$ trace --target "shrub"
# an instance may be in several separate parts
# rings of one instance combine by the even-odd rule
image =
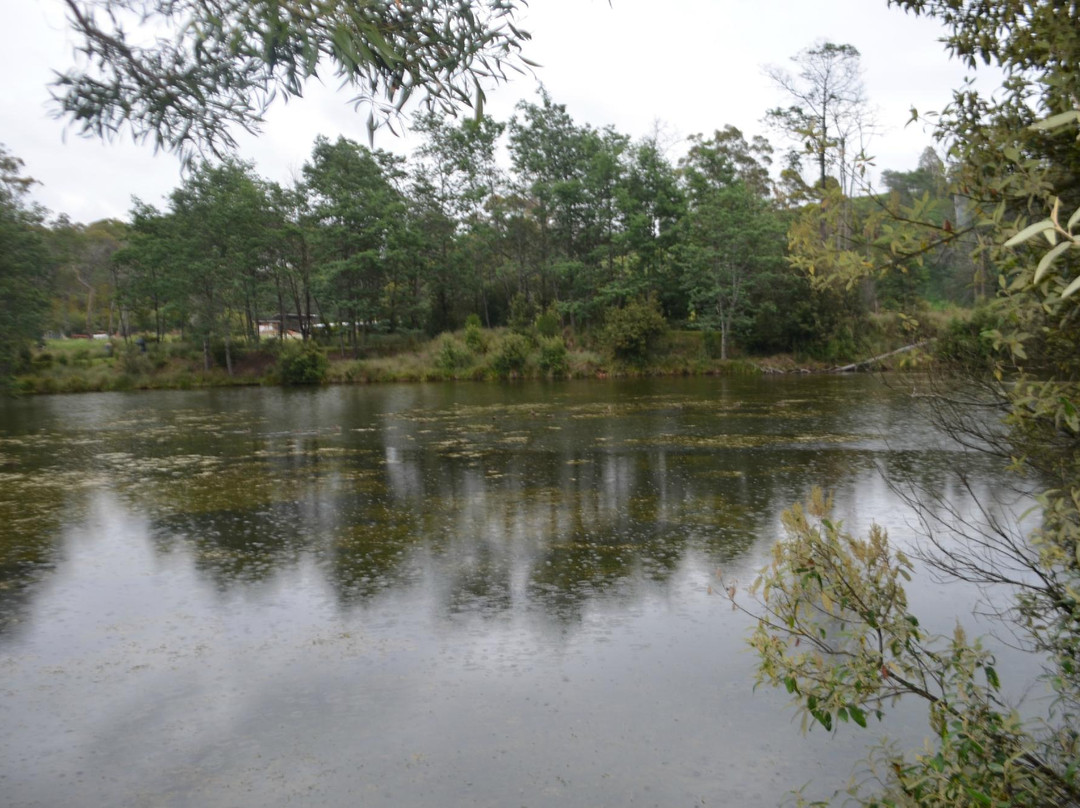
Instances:
[[[1002,324],[1000,318],[986,306],[975,310],[968,320],[954,319],[950,321],[944,333],[937,341],[934,351],[936,358],[974,369],[989,368],[995,355],[992,338],[983,335],[1000,328]]]
[[[622,308],[609,310],[606,315],[602,340],[605,347],[616,360],[634,363],[639,363],[645,360],[656,341],[666,331],[667,325],[655,296],[644,301],[640,300],[632,301]]]
[[[227,367],[226,354],[226,342],[222,339],[215,339],[211,341],[211,357],[215,366],[220,367]],[[242,342],[231,340],[228,346],[228,353],[231,360],[234,365],[243,359],[249,353],[249,346]]]
[[[562,337],[555,336],[548,339],[543,339],[540,345],[539,366],[544,373],[553,376],[561,377],[566,375],[568,371],[568,352]]]
[[[320,347],[311,341],[299,343],[289,343],[281,351],[277,369],[282,384],[291,385],[321,384],[325,380],[329,367],[328,359]]]
[[[36,372],[50,369],[53,365],[54,357],[52,353],[46,351],[32,356],[30,364],[31,369]]]
[[[530,341],[524,335],[512,333],[505,336],[500,345],[491,365],[496,375],[502,378],[507,378],[513,375],[519,375],[523,373],[532,347]]]
[[[519,292],[511,299],[508,325],[513,332],[520,334],[526,334],[531,330],[536,314],[536,305],[523,294]]]
[[[469,350],[477,354],[483,354],[487,352],[487,340],[481,327],[478,322],[476,315],[470,315],[469,319],[476,318],[477,322],[475,323],[467,321],[464,336],[465,343]]]
[[[154,368],[154,364],[148,355],[142,353],[140,349],[135,345],[128,345],[124,350],[120,357],[120,364],[124,373],[134,375],[148,375],[152,373]]]
[[[710,359],[719,359],[722,354],[722,336],[719,332],[713,331],[703,331],[703,345],[706,356]]]
[[[435,360],[435,364],[438,369],[449,375],[454,375],[457,370],[467,367],[472,362],[472,355],[468,348],[462,345],[452,337],[445,334],[440,343]]]
[[[558,313],[553,304],[536,317],[534,325],[537,333],[542,337],[547,338],[555,337],[559,332],[561,324]]]

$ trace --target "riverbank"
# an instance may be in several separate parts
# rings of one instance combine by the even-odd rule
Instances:
[[[255,345],[233,343],[227,356],[223,344],[212,345],[209,370],[201,346],[170,338],[161,343],[144,343],[116,338],[109,340],[66,339],[50,340],[33,352],[27,370],[16,377],[16,390],[23,394],[37,394],[298,384],[355,384],[462,380],[559,379],[626,377],[737,375],[828,372],[844,364],[788,355],[720,359],[708,334],[698,331],[669,331],[653,343],[640,359],[618,359],[569,333],[547,337],[535,334],[519,334],[506,329],[467,329],[429,339],[414,334],[370,335],[362,340],[355,352],[336,346],[307,346],[296,340],[263,340]],[[889,357],[864,369],[900,370],[924,365],[929,358],[926,348]],[[879,341],[853,362],[903,346],[903,334],[892,340]]]

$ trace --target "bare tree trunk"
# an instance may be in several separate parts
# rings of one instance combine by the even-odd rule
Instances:
[[[280,276],[275,279],[276,294],[278,303],[279,319],[278,337],[280,341],[284,339],[285,308]]]
[[[257,323],[257,317],[253,308],[250,290],[245,287],[245,315],[247,335],[253,342],[258,343],[259,339],[259,335]]]
[[[226,330],[224,338],[226,367],[227,373],[230,377],[233,376],[233,366],[231,352],[231,336],[228,330]]]
[[[926,346],[935,340],[931,339],[908,345],[892,351],[872,357],[862,361],[835,368],[830,372],[837,373],[841,373],[856,372],[860,370],[869,368],[880,361],[890,357],[914,350]]]
[[[85,320],[85,329],[88,334],[93,334],[92,313],[94,290],[92,285],[84,280],[81,274],[77,269],[73,269],[76,280],[87,290],[87,300]]]

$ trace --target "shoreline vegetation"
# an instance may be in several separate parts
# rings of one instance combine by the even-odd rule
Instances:
[[[421,332],[365,335],[355,350],[298,339],[265,338],[256,343],[232,342],[227,357],[224,341],[211,343],[207,354],[202,346],[173,335],[160,342],[117,337],[47,339],[31,352],[13,387],[18,395],[250,386],[360,384],[403,382],[524,380],[890,371],[922,369],[939,355],[938,336],[965,331],[967,311],[948,312],[928,312],[920,324],[893,314],[880,314],[858,354],[829,361],[786,354],[719,359],[715,335],[707,331],[667,330],[642,341],[634,351],[621,351],[608,334],[576,334],[569,329],[547,335],[536,330],[486,329],[474,324],[430,338]]]

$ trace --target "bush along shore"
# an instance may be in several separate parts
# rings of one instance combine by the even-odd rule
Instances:
[[[979,327],[964,319],[934,323],[931,318],[916,330],[890,316],[883,316],[861,354],[828,360],[788,355],[720,359],[718,336],[708,331],[670,330],[660,327],[608,329],[596,335],[576,334],[568,329],[485,329],[473,320],[462,329],[429,338],[420,333],[368,334],[353,351],[311,340],[269,338],[255,343],[212,341],[205,347],[172,336],[161,342],[138,339],[49,339],[25,357],[14,385],[16,393],[35,394],[262,385],[296,385],[465,380],[563,379],[695,375],[738,375],[774,373],[920,369],[933,360],[979,353]]]

